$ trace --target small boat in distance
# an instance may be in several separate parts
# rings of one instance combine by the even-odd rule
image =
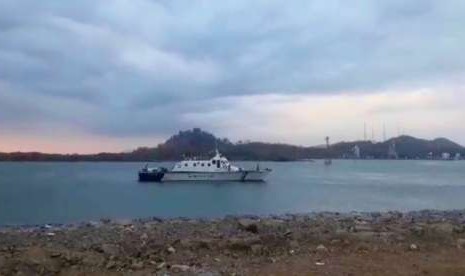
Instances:
[[[256,169],[248,170],[231,165],[227,159],[216,150],[216,153],[214,157],[208,160],[200,160],[190,159],[181,161],[176,163],[171,170],[164,168],[151,168],[145,167],[139,171],[139,181],[144,182],[156,182],[179,181],[238,181],[242,182],[257,181],[264,181],[265,179],[272,170],[267,168],[262,170],[257,163]]]

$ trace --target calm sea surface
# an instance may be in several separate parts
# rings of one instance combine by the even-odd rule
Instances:
[[[137,183],[137,171],[144,163],[96,163],[90,162],[68,163],[0,163],[0,225],[11,224],[61,223],[75,222],[103,218],[176,217],[218,217],[230,214],[262,214],[301,213],[315,211],[366,211],[435,209],[465,209],[465,161],[446,162],[440,161],[369,161],[335,160],[332,166],[326,168],[321,161],[311,162],[261,162],[261,166],[272,168],[273,172],[266,183]],[[249,168],[256,167],[254,162],[239,162],[242,167]],[[155,165],[171,165],[164,163]]]

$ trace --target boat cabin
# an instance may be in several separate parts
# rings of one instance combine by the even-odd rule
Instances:
[[[208,160],[184,160],[176,163],[171,171],[175,172],[223,172],[240,171],[241,169],[237,167],[231,165],[228,160],[217,151],[214,157]]]

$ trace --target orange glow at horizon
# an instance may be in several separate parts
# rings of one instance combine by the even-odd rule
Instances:
[[[87,154],[105,152],[119,152],[130,151],[142,146],[155,147],[159,142],[155,139],[145,138],[121,138],[99,137],[83,135],[79,136],[71,136],[41,137],[29,135],[27,136],[8,136],[0,135],[0,152],[40,152],[44,153],[77,154]]]

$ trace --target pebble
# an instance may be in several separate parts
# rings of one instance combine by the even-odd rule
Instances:
[[[186,272],[189,270],[190,270],[190,266],[186,265],[181,265],[175,264],[171,266],[171,269],[175,271]]]
[[[116,267],[116,262],[114,261],[109,261],[106,266],[107,269],[112,269]]]
[[[142,262],[133,262],[131,266],[132,269],[139,270],[144,268],[144,263]]]
[[[258,233],[258,227],[255,220],[249,219],[240,219],[238,220],[239,228],[252,233]]]
[[[176,252],[176,250],[171,246],[170,245],[167,249],[167,252],[171,254],[177,253]]]
[[[465,239],[461,238],[462,239],[458,239],[457,242],[457,247],[458,249],[462,249],[465,248]]]
[[[317,252],[326,252],[329,250],[323,245],[321,244],[317,246],[316,249]]]
[[[119,247],[115,245],[111,244],[103,244],[101,248],[102,251],[106,254],[114,256],[119,254]]]
[[[166,263],[165,262],[161,262],[161,263],[157,265],[157,269],[159,270],[165,267]]]
[[[409,246],[409,250],[412,251],[417,251],[418,250],[418,246],[416,244],[412,244]]]

